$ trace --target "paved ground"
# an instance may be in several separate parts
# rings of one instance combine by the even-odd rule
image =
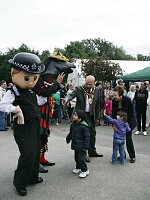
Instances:
[[[137,136],[133,135],[136,153],[136,162],[133,164],[129,163],[129,159],[127,155],[127,160],[125,166],[118,164],[113,166],[110,162],[112,151],[112,138],[113,132],[111,127],[107,127],[101,126],[97,127],[97,141],[96,143],[97,151],[104,154],[104,158],[92,158],[90,163],[88,165],[90,172],[89,176],[85,179],[81,179],[76,175],[71,172],[75,165],[73,156],[73,152],[70,148],[70,144],[65,144],[65,138],[69,128],[69,124],[67,121],[63,121],[58,127],[53,124],[51,128],[51,136],[49,140],[49,152],[46,154],[48,159],[55,161],[56,165],[48,168],[49,172],[46,174],[40,174],[44,179],[43,183],[33,186],[27,186],[28,195],[24,197],[18,196],[12,184],[14,170],[15,170],[19,153],[13,137],[13,133],[11,129],[6,132],[0,132],[0,200],[19,200],[23,198],[26,200],[90,200],[150,200],[150,128],[147,128],[148,136],[138,135]]]

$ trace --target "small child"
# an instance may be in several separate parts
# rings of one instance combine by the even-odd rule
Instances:
[[[112,164],[116,164],[117,160],[117,154],[119,149],[120,155],[120,163],[123,164],[125,163],[125,155],[124,146],[126,138],[126,132],[130,132],[131,130],[127,121],[127,113],[122,111],[119,111],[117,114],[117,119],[114,119],[109,116],[106,114],[106,110],[104,110],[104,117],[111,123],[116,126],[114,127],[118,130],[114,131],[113,144],[113,149],[112,160]]]
[[[70,126],[70,131],[66,138],[66,143],[68,144],[72,139],[71,148],[73,151],[74,149],[75,156],[74,156],[76,164],[76,168],[73,171],[73,173],[77,174],[77,173],[81,172],[79,175],[80,178],[84,178],[89,174],[89,170],[87,169],[87,165],[85,161],[86,151],[88,150],[90,142],[90,135],[88,122],[86,120],[86,115],[84,111],[78,110],[74,113],[73,117],[73,121],[71,125]]]
[[[106,98],[106,100],[104,104],[103,110],[107,109],[106,110],[106,114],[110,116],[112,112],[112,95],[107,95]],[[106,125],[110,126],[108,125],[110,124],[108,120],[104,117],[104,126],[108,126]]]

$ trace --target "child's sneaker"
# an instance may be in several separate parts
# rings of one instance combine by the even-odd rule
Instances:
[[[140,133],[140,131],[137,131],[133,134],[135,135],[139,135]]]
[[[147,136],[147,132],[145,130],[143,133],[144,136]]]
[[[80,178],[85,178],[88,174],[89,176],[89,170],[85,171],[87,172],[81,172],[79,175]]]
[[[73,173],[77,174],[77,173],[81,172],[81,169],[73,169]]]

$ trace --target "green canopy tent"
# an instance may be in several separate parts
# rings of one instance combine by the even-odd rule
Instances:
[[[119,78],[123,79],[124,82],[137,82],[150,80],[150,67],[147,67],[143,69],[132,73],[127,75],[120,76],[116,76],[116,79],[121,79]]]

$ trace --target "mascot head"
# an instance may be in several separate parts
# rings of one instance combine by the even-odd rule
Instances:
[[[18,86],[23,89],[32,88],[34,87],[38,80],[40,73],[44,71],[45,70],[45,66],[42,64],[41,63],[40,59],[37,55],[30,53],[22,52],[17,54],[16,54],[13,59],[10,59],[9,61],[11,69],[11,74],[13,83],[17,85]]]
[[[57,76],[63,72],[66,74],[72,73],[73,72],[72,68],[76,68],[76,66],[72,63],[68,62],[68,59],[59,52],[55,52],[51,53],[49,57],[46,58],[44,62],[45,68],[45,70],[41,75],[44,79],[46,82],[51,83],[56,80]]]

